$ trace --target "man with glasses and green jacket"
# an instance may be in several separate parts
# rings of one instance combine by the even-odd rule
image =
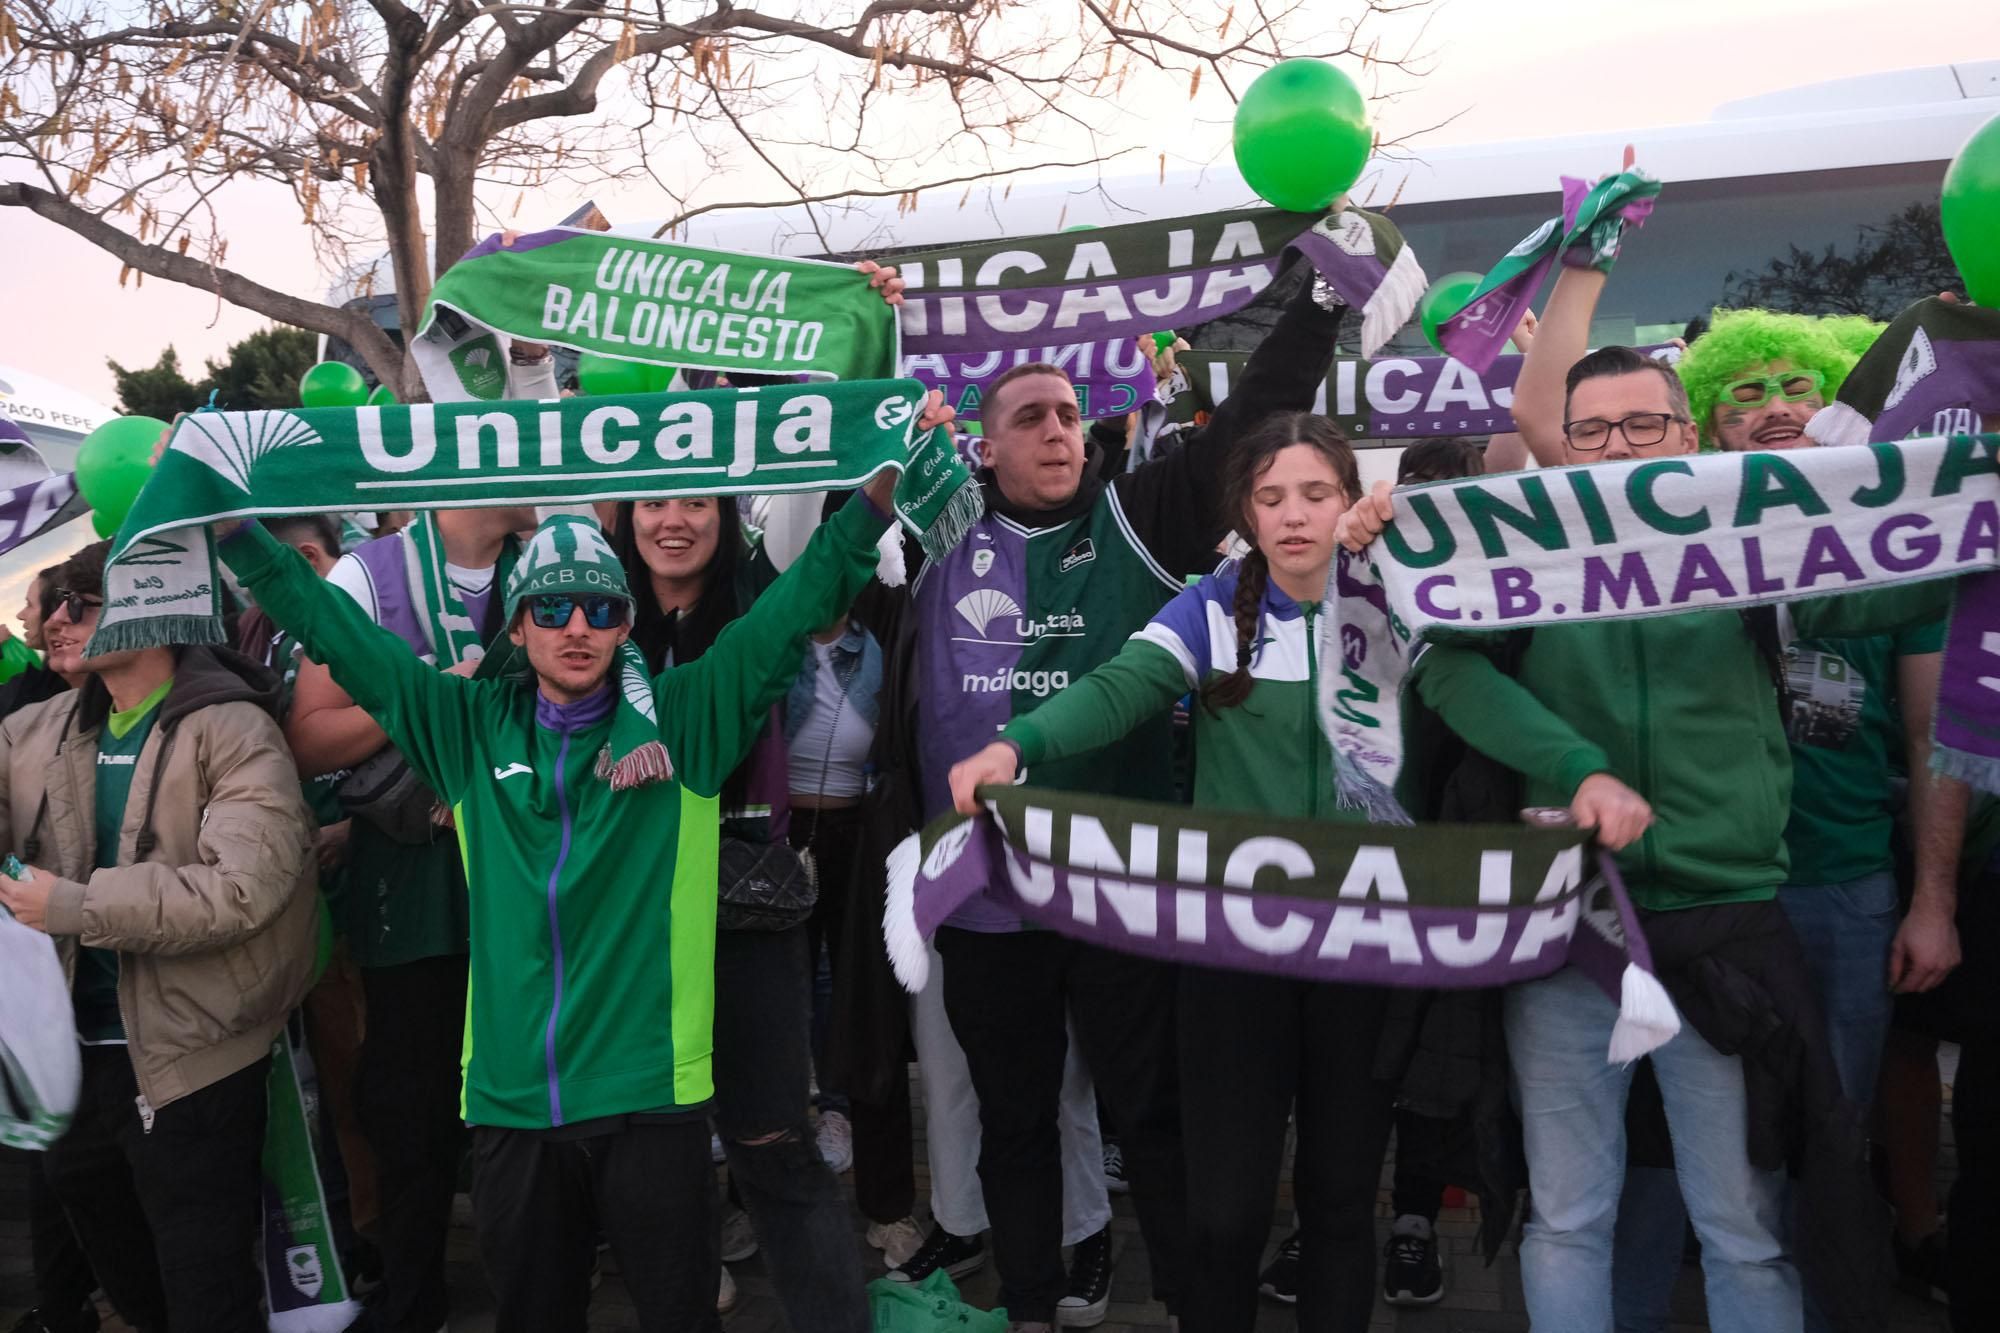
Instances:
[[[649,679],[630,637],[632,599],[621,565],[594,522],[566,515],[546,521],[527,545],[505,588],[506,639],[470,680],[433,671],[259,527],[245,527],[222,542],[222,554],[278,627],[292,632],[374,718],[454,812],[472,905],[472,950],[462,1111],[474,1130],[474,1214],[485,1266],[499,1300],[498,1333],[582,1333],[598,1227],[618,1252],[645,1331],[714,1328],[719,1264],[705,1111],[712,1094],[710,1057],[720,789],[797,673],[806,634],[844,611],[876,567],[876,541],[887,528],[894,477],[885,473],[820,529],[795,564],[698,661]],[[918,429],[950,419],[936,406]]]

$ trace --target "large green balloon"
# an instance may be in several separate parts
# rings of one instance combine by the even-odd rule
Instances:
[[[127,416],[112,419],[92,431],[79,446],[76,468],[77,486],[94,511],[93,524],[102,535],[117,531],[151,472],[153,450],[169,424],[154,417]]]
[[[350,364],[337,361],[323,361],[309,368],[301,378],[299,388],[300,403],[307,408],[363,406],[369,399],[369,389],[360,371]]]
[[[1427,342],[1439,351],[1444,351],[1438,339],[1438,325],[1464,308],[1473,292],[1484,278],[1481,274],[1461,271],[1446,274],[1433,282],[1419,300],[1418,309],[1420,323]]]
[[[1941,223],[1947,247],[1966,285],[1966,295],[1982,306],[2000,306],[2000,115],[1996,115],[1975,132],[1955,157],[1944,178],[1941,200]]]
[[[395,405],[399,402],[389,385],[383,384],[378,386],[367,396],[366,405],[376,407]]]
[[[1306,212],[1321,210],[1352,187],[1365,167],[1373,144],[1364,97],[1348,76],[1326,61],[1300,58],[1281,62],[1258,77],[1246,91],[1235,114],[1233,140],[1235,159],[1245,180],[1259,196],[1277,208]]]
[[[643,363],[583,352],[579,357],[578,370],[579,387],[586,396],[608,396],[664,392],[668,387],[674,374],[673,367]]]

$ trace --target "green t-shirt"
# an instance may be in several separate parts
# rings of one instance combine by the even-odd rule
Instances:
[[[119,863],[121,829],[138,760],[156,721],[158,706],[171,688],[171,678],[132,709],[111,714],[100,732],[96,765],[94,826],[97,868],[112,868]],[[88,1045],[122,1042],[126,1039],[118,1003],[119,958],[116,951],[81,945],[76,966],[73,993],[79,1038]]]
[[[1800,640],[1787,653],[1789,697],[1786,728],[1795,767],[1791,809],[1786,831],[1791,885],[1820,885],[1844,882],[1892,868],[1892,774],[1904,770],[1904,736],[1897,687],[1898,658],[1942,651],[1945,625],[1939,622],[1901,633],[1856,639]]]

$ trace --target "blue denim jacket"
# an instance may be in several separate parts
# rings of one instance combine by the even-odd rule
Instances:
[[[850,619],[847,630],[833,646],[833,664],[837,677],[847,679],[846,698],[856,714],[872,727],[879,723],[880,699],[884,673],[883,653],[877,640],[865,627]],[[816,655],[809,651],[786,699],[784,719],[784,739],[790,743],[810,715],[815,702]]]

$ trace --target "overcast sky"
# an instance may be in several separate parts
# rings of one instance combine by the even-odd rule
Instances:
[[[1703,120],[1719,102],[1829,78],[2000,56],[2000,7],[1991,0],[1902,0],[1888,23],[1880,0],[1684,0],[1671,5],[1607,5],[1598,0],[1452,0],[1432,15],[1427,44],[1435,53],[1432,74],[1378,113],[1387,136],[1409,135],[1450,120],[1416,139],[1411,148],[1631,129]],[[146,365],[170,342],[190,368],[267,321],[191,290],[155,280],[120,290],[117,261],[24,210],[0,209],[0,252],[8,257],[5,288],[10,317],[0,321],[0,363],[15,364],[114,403],[106,358]],[[231,263],[270,285],[317,298],[329,279],[315,268],[288,196],[272,187],[264,198],[240,197],[229,233]],[[1159,144],[1194,162],[1228,160],[1226,109],[1208,101],[1193,124],[1153,108],[1145,119]],[[585,197],[597,197],[613,218],[660,216],[664,201],[601,189],[579,189],[577,200],[549,198],[544,212],[557,217]],[[1169,98],[1142,99],[1151,108],[1173,105]],[[1328,12],[1337,12],[1342,0],[1321,0]]]

